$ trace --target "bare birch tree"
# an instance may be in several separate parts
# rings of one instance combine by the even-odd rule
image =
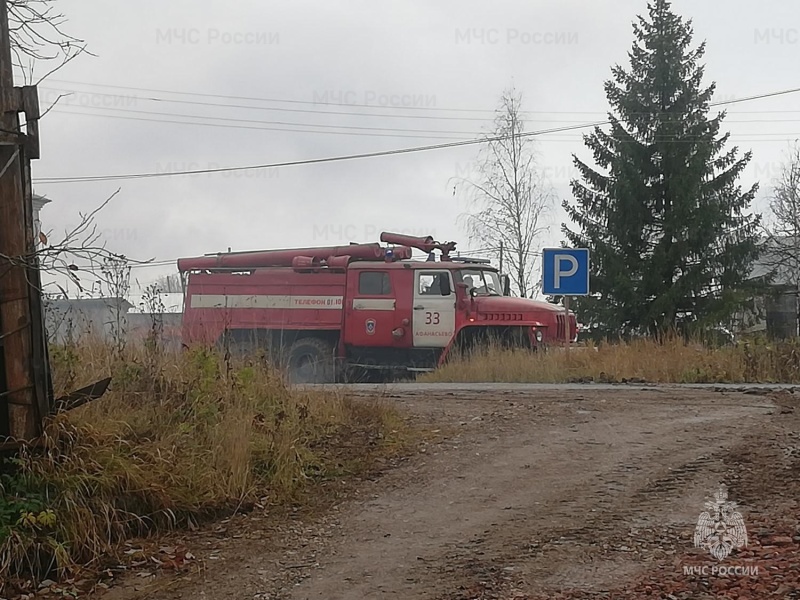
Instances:
[[[770,211],[765,229],[765,240],[759,261],[776,281],[793,287],[796,294],[800,296],[800,143],[795,142],[790,148],[782,165],[781,171],[773,184],[771,196],[769,202]]]
[[[487,135],[479,155],[475,180],[462,179],[470,191],[474,211],[462,216],[471,240],[480,243],[487,254],[498,257],[502,243],[505,265],[516,292],[522,297],[530,297],[535,293],[537,285],[534,275],[536,269],[537,241],[546,230],[544,218],[554,204],[554,194],[538,171],[532,141],[525,133],[521,111],[522,97],[513,87],[503,93],[495,119],[493,132]]]

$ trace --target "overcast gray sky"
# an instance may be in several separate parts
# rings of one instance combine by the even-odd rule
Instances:
[[[134,3],[93,0],[62,0],[68,32],[86,40],[95,57],[80,57],[40,85],[43,106],[70,90],[41,124],[42,158],[34,163],[34,178],[161,172],[271,163],[395,149],[472,138],[487,129],[502,90],[512,83],[523,93],[529,131],[603,119],[608,108],[602,87],[614,63],[626,63],[635,15],[646,13],[646,0],[405,1],[274,1],[142,0]],[[172,259],[218,251],[375,241],[381,230],[401,231],[459,241],[461,250],[474,248],[456,221],[468,205],[453,193],[451,178],[468,175],[479,148],[471,146],[403,155],[259,171],[132,180],[35,185],[35,191],[52,199],[42,212],[43,227],[55,236],[118,189],[122,190],[97,218],[108,248],[137,259]],[[792,1],[771,2],[675,0],[675,10],[694,21],[695,42],[707,40],[706,83],[716,80],[718,101],[798,87],[800,4]],[[800,93],[731,105],[724,129],[732,132],[732,142],[755,155],[742,183],[763,182],[756,209],[764,209],[767,191],[789,141],[800,137]],[[579,131],[540,136],[536,143],[541,167],[561,199],[569,196],[572,152],[588,158]],[[135,269],[135,277],[144,282],[174,271],[174,265]],[[557,209],[546,244],[558,243],[563,212]],[[371,106],[335,106],[324,102]]]

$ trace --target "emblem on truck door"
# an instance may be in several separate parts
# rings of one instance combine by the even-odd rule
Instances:
[[[365,326],[367,334],[372,335],[375,333],[376,323],[374,319],[367,319],[365,323]]]

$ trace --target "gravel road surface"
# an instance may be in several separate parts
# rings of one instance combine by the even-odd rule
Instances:
[[[387,467],[381,476],[361,483],[356,494],[312,522],[291,521],[277,529],[261,527],[257,514],[243,518],[217,539],[207,538],[195,553],[207,568],[173,583],[127,590],[128,597],[232,599],[353,600],[375,599],[432,600],[592,598],[800,598],[800,532],[797,528],[800,473],[797,396],[779,386],[717,386],[426,384],[348,386],[345,393],[371,399],[378,393],[429,435],[413,456]],[[722,484],[749,526],[749,543],[721,563],[692,543],[697,518]],[[747,575],[722,577],[708,573],[721,565],[751,567]]]

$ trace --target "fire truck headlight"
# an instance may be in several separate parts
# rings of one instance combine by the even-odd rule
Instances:
[[[535,330],[535,338],[537,342],[541,343],[543,339],[543,335],[541,330]]]

